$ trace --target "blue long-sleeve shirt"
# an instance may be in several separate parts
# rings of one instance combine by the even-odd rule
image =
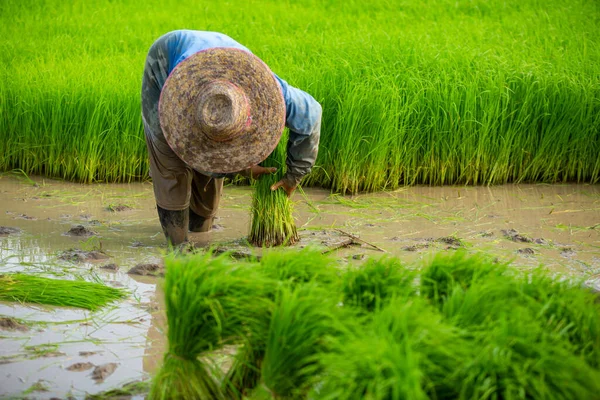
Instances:
[[[236,48],[251,52],[249,49],[224,34],[214,32],[187,30],[177,30],[166,34],[159,38],[151,47],[146,62],[142,92],[142,110],[145,122],[158,134],[162,135],[158,118],[158,103],[161,91],[168,76],[177,65],[190,56],[200,51],[216,47],[225,47]],[[309,94],[290,85],[275,74],[274,75],[281,87],[286,107],[286,125],[290,131],[287,149],[287,170],[285,179],[295,185],[308,173],[314,165],[318,151],[322,109],[319,103]],[[222,174],[206,173],[212,176],[218,177]]]

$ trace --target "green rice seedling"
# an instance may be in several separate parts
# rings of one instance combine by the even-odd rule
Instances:
[[[265,247],[279,246],[283,244],[290,245],[299,240],[292,212],[292,204],[286,193],[281,189],[271,191],[271,186],[283,177],[286,157],[286,138],[284,137],[270,156],[261,164],[265,167],[277,167],[278,171],[274,174],[263,176],[254,184],[251,211],[251,224],[249,236],[249,241],[256,246]]]
[[[436,310],[418,297],[402,295],[389,299],[388,304],[376,312],[368,322],[346,322],[350,325],[355,324],[354,329],[348,329],[340,336],[331,340],[331,351],[320,356],[323,367],[322,380],[313,387],[313,398],[326,399],[369,399],[376,400],[399,399],[457,399],[459,395],[461,372],[462,366],[473,357],[472,347],[459,330],[444,322]]]
[[[326,351],[326,339],[336,334],[336,304],[335,297],[331,297],[321,286],[309,283],[293,288],[282,286],[277,294],[276,305],[270,322],[264,357],[261,368],[262,383],[270,392],[274,398],[304,398],[307,392],[321,371],[320,358],[322,353]]]
[[[0,24],[0,37],[18,38],[0,43],[0,170],[14,169],[79,181],[127,181],[147,178],[148,164],[140,115],[140,78],[148,48],[156,38],[168,31],[182,27],[220,31],[240,41],[290,83],[308,91],[324,106],[320,151],[316,166],[304,184],[326,186],[337,192],[372,191],[413,184],[490,184],[510,182],[599,182],[600,176],[599,104],[600,27],[596,19],[599,13],[595,2],[548,0],[542,8],[538,0],[432,1],[407,0],[399,4],[385,0],[362,2],[332,1],[323,6],[312,0],[292,3],[267,0],[258,7],[242,0],[233,0],[225,11],[218,1],[199,8],[192,2],[165,0],[161,5],[176,12],[168,19],[157,6],[139,15],[141,0],[102,0],[89,4],[49,0],[43,2],[4,0],[0,5],[0,15],[13,17],[19,24]],[[288,36],[289,28],[303,35]]]
[[[400,294],[415,293],[415,284],[416,272],[407,269],[403,266],[398,258],[392,257],[382,257],[377,259],[369,259],[364,264],[349,270],[344,274],[342,282],[343,300],[344,304],[360,308],[368,312],[372,312],[386,304],[393,295]]]
[[[226,398],[231,399],[243,399],[255,390],[261,379],[261,367],[265,352],[267,329],[263,332],[255,331],[245,339],[243,343],[238,349],[231,367],[223,381],[222,390]]]
[[[227,344],[241,343],[248,332],[264,332],[272,306],[269,296],[275,283],[265,277],[249,264],[234,264],[226,253],[215,258],[210,254],[199,254],[187,257],[171,257],[166,260],[166,273],[164,286],[168,328],[168,350],[164,358],[164,364],[154,379],[150,395],[152,399],[224,398],[218,371],[199,360],[200,355]]]
[[[437,254],[432,261],[421,273],[421,283],[420,290],[423,296],[427,297],[439,303],[443,302],[444,300],[456,286],[466,289],[475,282],[482,279],[504,274],[507,266],[495,264],[483,256],[477,256],[469,255],[464,251],[458,251],[454,254],[449,256],[445,254]]]
[[[315,248],[308,247],[297,251],[265,251],[260,261],[265,274],[279,281],[291,282],[292,284],[299,285],[310,281],[314,282],[318,282],[324,285],[329,285],[338,281],[340,273],[336,266],[336,261],[329,255],[323,254],[322,250]]]
[[[322,254],[320,250],[312,248],[306,248],[299,251],[290,252],[272,249],[265,252],[260,262],[260,271],[277,282],[277,286],[273,286],[271,295],[274,300],[282,286],[293,288],[300,287],[305,284],[318,285],[328,289],[328,296],[332,301],[336,298],[338,275],[334,259],[327,255]],[[261,378],[261,369],[267,346],[268,330],[254,331],[245,337],[244,343],[239,349],[232,367],[225,381],[228,388],[229,397],[238,398],[256,387]]]
[[[109,287],[99,283],[76,280],[60,280],[19,273],[0,275],[0,300],[16,302],[45,304],[59,306],[78,307],[94,311],[126,296],[125,291]]]
[[[549,277],[545,271],[536,270],[527,279],[523,279],[518,282],[518,286],[524,296],[536,303],[537,317],[546,332],[568,340],[576,353],[584,357],[589,364],[596,369],[600,369],[600,305],[596,294],[582,288],[582,282],[578,280],[569,280]]]
[[[543,398],[547,399],[594,398],[600,389],[600,371],[588,363],[577,347],[572,344],[566,335],[557,331],[552,317],[543,314],[546,305],[526,295],[521,286],[530,278],[522,277],[497,276],[475,282],[466,291],[457,285],[447,298],[441,310],[445,320],[468,333],[469,340],[475,345],[476,356],[465,365],[460,392],[464,398],[479,398],[492,395],[502,398]],[[567,332],[569,327],[566,323],[562,328]],[[580,327],[585,329],[587,324]]]

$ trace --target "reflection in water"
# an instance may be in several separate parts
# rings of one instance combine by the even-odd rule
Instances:
[[[39,188],[8,177],[0,177],[0,226],[19,227],[23,233],[0,237],[0,273],[20,271],[67,279],[99,279],[110,285],[126,287],[132,294],[128,299],[94,313],[73,309],[0,303],[0,314],[37,322],[29,332],[0,332],[0,396],[18,395],[41,379],[50,391],[35,393],[35,398],[66,397],[67,392],[82,398],[85,392],[95,393],[149,376],[159,367],[165,347],[165,328],[164,301],[156,279],[131,276],[125,273],[137,263],[160,261],[164,240],[157,220],[151,184],[111,185],[82,185],[36,179]],[[306,240],[320,243],[332,228],[339,228],[400,257],[406,263],[421,263],[434,253],[464,246],[469,253],[483,251],[505,260],[512,259],[516,268],[530,268],[541,264],[553,271],[588,276],[600,273],[600,185],[508,185],[493,187],[412,187],[391,192],[347,197],[335,196],[324,190],[307,190],[307,195],[296,194],[296,222]],[[218,223],[225,229],[209,234],[191,234],[196,242],[223,242],[245,237],[249,222],[250,188],[225,187]],[[99,385],[91,379],[91,371],[72,372],[65,369],[76,362],[90,362],[96,365],[112,362],[119,363],[116,372]],[[102,251],[111,258],[93,262],[76,263],[60,259],[60,253],[71,248]],[[365,245],[338,249],[336,256],[352,261],[380,254]],[[98,235],[89,239],[64,235],[73,226],[82,224]],[[107,206],[125,204],[133,209],[122,212],[111,212]],[[99,267],[113,262],[121,268],[116,273]],[[513,231],[527,241],[514,240]]]

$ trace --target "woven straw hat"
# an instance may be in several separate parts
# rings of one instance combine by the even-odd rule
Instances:
[[[237,172],[257,164],[266,159],[279,142],[284,127],[286,110],[282,91],[271,70],[259,58],[248,52],[232,48],[212,48],[194,54],[183,61],[171,72],[163,87],[159,102],[159,113],[160,123],[166,140],[175,153],[187,164],[194,169],[205,172],[224,173]]]

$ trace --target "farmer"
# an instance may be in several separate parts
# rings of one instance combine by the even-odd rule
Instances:
[[[289,140],[287,146],[287,171],[283,178],[272,186],[271,190],[284,189],[289,197],[314,164],[318,150],[322,109],[318,102],[309,94],[288,84],[273,73],[269,67],[242,45],[221,33],[186,30],[178,30],[163,35],[151,46],[145,64],[142,86],[142,116],[159,219],[167,240],[175,246],[188,240],[188,232],[207,232],[211,230],[221,195],[224,178],[237,174],[255,179],[262,175],[275,172],[276,168],[265,168],[257,165],[269,155],[279,142],[284,126],[289,127]]]

